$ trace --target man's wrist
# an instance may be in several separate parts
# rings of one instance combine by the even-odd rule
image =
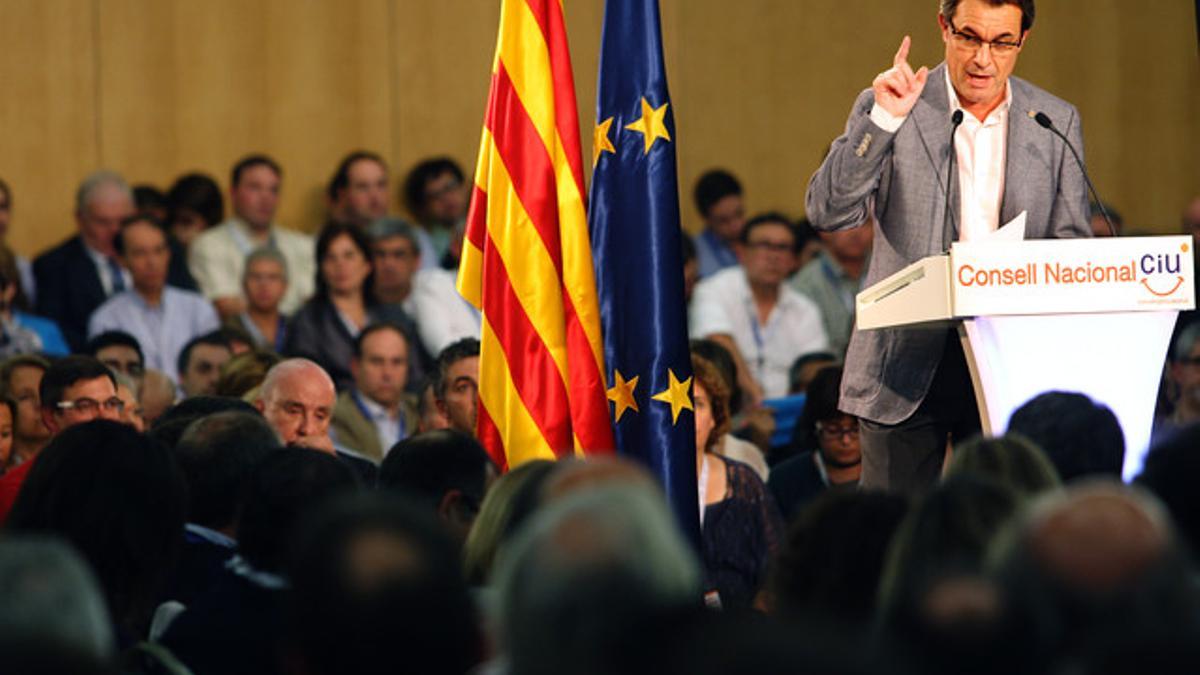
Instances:
[[[885,109],[876,102],[872,108],[869,115],[870,119],[879,127],[883,130],[889,133],[895,133],[907,118],[907,115],[901,116],[894,115]]]

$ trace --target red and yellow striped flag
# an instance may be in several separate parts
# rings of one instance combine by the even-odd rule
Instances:
[[[561,0],[502,0],[499,34],[458,280],[459,293],[482,311],[478,437],[501,467],[510,468],[528,460],[613,451],[614,445],[604,379],[603,346],[587,222],[578,117]]]

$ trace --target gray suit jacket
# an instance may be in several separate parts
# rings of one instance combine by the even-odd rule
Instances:
[[[950,196],[954,215],[947,219],[944,192],[950,151],[950,111],[943,64],[930,71],[925,89],[903,125],[894,134],[883,131],[868,116],[875,100],[869,88],[854,103],[844,134],[835,140],[827,157],[809,182],[806,198],[807,216],[817,230],[834,230],[861,225],[871,207],[876,217],[873,248],[864,288],[924,257],[941,253],[956,237],[959,198],[957,170],[953,177]],[[1013,97],[1008,120],[1006,162],[1000,220],[1002,224],[1026,210],[1026,238],[1056,238],[1089,236],[1087,191],[1082,174],[1063,142],[1028,116],[1029,110],[1045,112],[1082,154],[1082,136],[1078,111],[1070,104],[1018,78],[1009,77]],[[896,424],[911,416],[927,394],[948,334],[944,329],[899,328],[853,332],[847,354],[840,405],[843,411],[883,424]]]

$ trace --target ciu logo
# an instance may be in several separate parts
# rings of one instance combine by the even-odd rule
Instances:
[[[1182,272],[1182,256],[1188,253],[1190,249],[1189,244],[1185,243],[1180,245],[1180,253],[1163,253],[1142,255],[1138,260],[1138,270],[1141,274],[1140,282],[1150,293],[1158,297],[1168,297],[1178,292],[1185,282]]]

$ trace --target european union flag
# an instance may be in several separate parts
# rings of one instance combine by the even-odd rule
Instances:
[[[694,421],[691,397],[691,369],[683,279],[675,146],[675,128],[662,55],[658,0],[607,0],[599,72],[589,220],[607,364],[608,397],[612,402],[618,452],[644,462],[660,479],[685,532],[698,537],[699,528]]]

